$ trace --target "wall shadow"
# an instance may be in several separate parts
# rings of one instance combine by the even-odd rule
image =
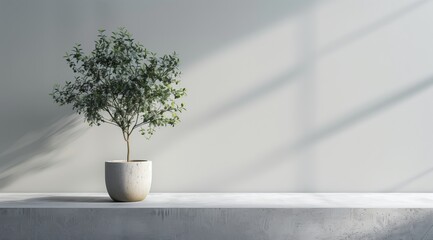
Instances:
[[[224,102],[215,108],[188,122],[182,122],[179,127],[171,130],[172,134],[166,136],[159,139],[160,143],[156,144],[154,148],[150,149],[150,153],[162,151],[178,141],[179,139],[198,131],[204,127],[208,126],[217,121],[228,116],[228,115],[245,106],[252,104],[282,87],[294,82],[298,76],[302,76],[315,64],[318,59],[356,42],[380,29],[409,14],[430,1],[428,0],[421,0],[410,4],[380,19],[374,23],[364,26],[328,44],[322,48],[316,53],[308,54],[304,60],[287,71],[282,73],[278,77],[269,80],[251,90]]]
[[[429,0],[420,0],[411,3],[404,7],[380,19],[373,23],[360,28],[353,32],[348,34],[333,42],[329,44],[319,51],[320,54],[326,54],[334,51],[361,39],[373,33],[382,28],[387,26],[397,20],[409,14],[418,9],[424,5],[432,1]]]
[[[432,87],[433,83],[433,76],[422,80],[417,83],[398,92],[382,98],[362,108],[358,109],[334,122],[323,127],[317,129],[295,141],[290,143],[283,144],[264,154],[248,162],[248,164],[235,169],[231,168],[226,171],[223,178],[219,175],[210,175],[206,183],[211,186],[219,184],[224,185],[236,181],[246,181],[258,175],[256,173],[264,173],[279,166],[283,160],[290,160],[289,156],[299,153],[340,132],[383,111],[404,101]],[[264,166],[263,162],[267,162]]]
[[[4,34],[0,48],[0,70],[2,74],[0,81],[0,111],[4,125],[0,126],[0,190],[23,174],[45,168],[57,162],[48,155],[77,136],[77,122],[57,119],[72,116],[70,112],[54,111],[45,98],[47,93],[55,79],[64,77],[64,63],[58,64],[64,50],[71,46],[70,42],[79,40],[77,33],[83,33],[87,40],[93,39],[95,35],[90,35],[79,26],[79,21],[95,20],[87,17],[95,13],[105,22],[113,11],[110,7],[125,4],[108,1],[111,5],[104,5],[106,10],[111,12],[107,16],[105,11],[96,10],[99,2],[93,3],[89,15],[87,2],[62,3],[44,0],[43,4],[30,1],[11,1],[2,3],[0,11],[0,28]],[[139,29],[148,29],[143,34],[150,45],[156,46],[153,50],[159,51],[176,42],[174,46],[186,52],[191,51],[191,55],[187,55],[185,65],[198,61],[214,51],[218,51],[233,41],[265,28],[282,18],[310,7],[315,1],[283,1],[274,9],[267,9],[268,14],[260,17],[261,24],[249,21],[256,19],[254,11],[246,12],[241,10],[254,4],[261,10],[260,2],[239,1],[233,6],[226,7],[227,2],[215,2],[217,10],[226,8],[224,20],[214,8],[207,8],[199,1],[188,1],[189,4],[175,3],[169,7],[167,13],[173,13],[172,18],[161,18],[161,27],[155,28],[153,21],[146,21],[148,15],[151,20],[155,13],[161,13],[152,8],[147,8],[145,14],[140,11],[144,8],[128,9],[132,11],[129,21],[135,24],[130,31],[135,32]],[[304,72],[305,66],[311,64],[316,58],[332,52],[355,41],[360,38],[377,30],[419,7],[428,1],[424,0],[414,3],[372,24],[357,30],[319,50],[319,56],[312,56],[303,63],[252,90],[221,104],[215,109],[202,115],[177,129],[169,136],[162,138],[162,143],[150,151],[159,151],[187,135],[199,130],[237,110],[262,98],[289,83]],[[358,118],[364,116],[354,116],[354,119],[349,119],[302,139],[297,143],[277,147],[272,153],[263,155],[261,158],[272,156],[276,159],[286,156],[290,149],[302,149],[344,128],[338,124],[349,125]],[[250,15],[238,24],[225,24],[239,20],[239,12]],[[210,22],[196,21],[204,15],[209,15]],[[49,16],[56,16],[57,21],[51,22]],[[173,40],[168,36],[175,36],[183,38]],[[161,9],[167,9],[167,5],[161,4]],[[208,38],[199,38],[197,31],[202,35]],[[22,66],[26,66],[27,71],[22,71]],[[48,156],[36,162],[34,158],[42,158]],[[174,20],[183,15],[184,19]],[[187,31],[196,32],[195,36]],[[187,15],[189,9],[194,12]]]
[[[186,68],[210,55],[217,53],[235,41],[249,36],[262,29],[266,29],[274,23],[290,16],[296,15],[317,4],[326,3],[326,1],[312,0],[296,0],[274,1],[270,3],[264,0],[241,0],[205,2],[198,0],[170,1],[158,1],[141,5],[134,2],[135,8],[123,7],[124,2],[109,1],[111,7],[121,20],[127,18],[121,15],[131,15],[136,20],[127,25],[132,29],[146,29],[144,33],[139,33],[139,37],[146,41],[146,45],[158,52],[166,52],[170,49],[176,50],[182,58],[182,68]],[[154,23],[154,19],[158,19],[158,27]],[[161,12],[165,17],[161,19]]]
[[[76,116],[67,116],[59,119],[45,128],[31,131],[18,138],[7,147],[1,149],[0,156],[0,190],[15,180],[26,174],[39,171],[54,165],[60,160],[54,153],[78,137],[83,130],[80,126],[82,119]]]
[[[431,168],[430,168],[421,172],[420,173],[406,179],[392,186],[381,191],[382,192],[395,192],[400,190],[406,186],[432,173],[433,171],[433,167]]]
[[[93,43],[97,28],[106,28],[110,30],[125,25],[152,50],[163,53],[172,48],[179,49],[183,60],[183,66],[192,64],[239,39],[266,28],[281,19],[300,12],[314,4],[317,0],[302,0],[279,1],[272,5],[260,0],[217,1],[212,3],[194,0],[154,2],[127,1],[127,3],[114,1],[77,1],[73,2],[50,0],[35,1],[26,0],[22,1],[6,1],[1,3],[0,14],[0,29],[3,34],[0,46],[0,112],[2,125],[0,125],[0,189],[4,188],[24,174],[41,170],[54,164],[59,160],[53,158],[53,153],[77,137],[80,131],[78,126],[80,121],[73,119],[74,113],[65,108],[59,109],[52,102],[48,95],[54,83],[63,83],[65,76],[73,77],[62,58],[64,51],[69,49],[76,42]],[[251,96],[245,96],[245,100],[239,100],[238,106],[250,100]],[[221,107],[221,112],[225,111],[226,107]],[[157,26],[154,19],[159,19]],[[85,48],[89,45],[83,44]]]

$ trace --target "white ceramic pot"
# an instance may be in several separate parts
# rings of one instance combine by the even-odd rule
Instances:
[[[143,201],[150,191],[152,176],[152,162],[145,160],[133,160],[129,162],[119,160],[105,161],[105,177],[106,187],[109,195],[114,201],[125,202]]]

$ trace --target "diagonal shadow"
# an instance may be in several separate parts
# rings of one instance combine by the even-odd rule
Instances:
[[[14,124],[5,124],[0,130],[2,134],[0,138],[0,189],[4,187],[24,173],[45,168],[57,160],[52,159],[52,154],[56,149],[53,145],[62,142],[69,141],[75,125],[71,123],[67,123],[58,130],[47,126],[59,112],[46,105],[38,93],[49,94],[40,88],[40,78],[46,78],[43,85],[52,81],[52,76],[61,76],[61,68],[47,75],[45,67],[56,62],[53,49],[61,50],[64,42],[69,42],[72,36],[81,28],[75,25],[78,16],[70,13],[72,9],[80,10],[80,4],[55,4],[56,1],[49,0],[35,5],[32,1],[15,2],[11,1],[0,7],[0,28],[9,34],[4,34],[6,44],[0,50],[3,54],[0,58],[4,70],[10,70],[2,73],[0,95],[4,101],[0,101],[0,109],[3,113],[2,122]],[[281,1],[273,5],[266,4],[261,8],[254,5],[259,3],[246,0],[233,2],[229,8],[225,2],[217,2],[210,4],[194,0],[184,2],[180,4],[176,1],[161,4],[153,4],[148,8],[139,4],[134,8],[118,9],[120,4],[115,2],[105,3],[88,4],[91,10],[98,6],[91,19],[108,26],[116,23],[121,16],[112,13],[132,13],[127,17],[150,16],[141,19],[151,19],[156,10],[162,10],[170,12],[171,17],[159,21],[158,25],[165,26],[169,29],[166,33],[176,35],[185,41],[174,41],[180,44],[180,49],[191,49],[187,55],[187,61],[193,62],[222,48],[228,43],[262,29],[286,17],[309,8],[318,0],[307,0]],[[26,77],[18,78],[20,71],[13,71],[18,65],[22,57],[30,61],[39,59],[41,64],[37,71],[31,76],[37,80],[30,84]],[[40,51],[34,51],[35,47],[28,47],[28,51],[24,51],[22,46],[32,46],[26,37],[26,32],[35,33],[36,41],[30,40],[42,49],[51,49],[49,56]],[[138,24],[138,33],[143,33],[142,29],[155,30],[152,21],[146,21],[145,25]],[[161,34],[145,34],[145,40],[154,38],[154,42],[160,42]],[[203,31],[211,33],[204,38],[199,38],[193,35]],[[15,89],[20,89],[21,85],[26,85],[26,91],[20,90],[20,94],[16,94]],[[37,16],[44,16],[44,13],[55,14],[48,17],[33,19]],[[46,39],[51,34],[54,38],[48,46]],[[54,17],[60,20],[52,24],[47,22]],[[203,12],[209,16],[203,21],[195,21],[203,17]],[[66,26],[69,30],[59,35],[57,30],[62,31]],[[225,15],[223,20],[219,14],[223,9]],[[239,19],[239,10],[243,11],[243,17]],[[88,13],[83,13],[78,15],[85,18]],[[171,20],[176,19],[180,20],[175,25]],[[19,57],[16,50],[22,50]],[[190,30],[190,34],[180,34]],[[30,4],[31,8],[21,7]],[[154,44],[161,47],[167,44]],[[23,31],[14,31],[18,27]],[[15,24],[6,24],[11,21]],[[38,116],[36,122],[34,115]],[[147,14],[142,14],[144,9]],[[197,44],[191,44],[191,40]],[[227,26],[230,22],[235,23]],[[37,108],[33,106],[43,106]]]
[[[185,124],[180,128],[174,129],[175,134],[171,134],[166,138],[161,140],[165,144],[156,144],[154,148],[150,151],[159,151],[163,148],[169,147],[174,143],[178,141],[178,138],[183,137],[215,122],[222,118],[226,117],[228,113],[233,112],[262,98],[274,91],[291,83],[299,76],[303,74],[310,64],[315,62],[318,58],[323,57],[339,49],[355,42],[390,24],[399,18],[412,12],[428,2],[430,0],[420,0],[400,9],[393,13],[386,16],[372,24],[369,24],[354,31],[327,45],[320,49],[317,55],[308,57],[302,62],[296,65],[290,70],[283,73],[279,76],[256,87],[250,91],[223,103],[215,109],[206,113],[199,117]]]
[[[316,131],[302,139],[292,146],[294,149],[298,149],[300,150],[311,145],[320,140],[330,135],[340,131],[347,127],[356,123],[374,114],[394,105],[427,89],[433,85],[433,77],[429,77],[421,81],[414,85],[394,94],[381,99],[375,103],[369,105],[356,111],[337,121],[327,126]]]
[[[392,23],[402,17],[411,13],[427,3],[432,1],[428,0],[422,0],[413,2],[402,8],[384,17],[373,23],[360,28],[357,30],[344,36],[337,40],[329,44],[319,51],[320,54],[326,54],[332,52],[349,44],[353,42],[357,41],[382,28]]]
[[[0,189],[5,187],[13,181],[25,174],[30,172],[39,171],[55,164],[59,160],[52,157],[52,155],[55,150],[60,148],[61,146],[70,142],[78,137],[80,130],[80,122],[79,117],[73,116],[68,116],[60,119],[50,126],[45,129],[28,133],[11,145],[11,147],[0,153]]]
[[[372,116],[409,98],[414,96],[419,93],[428,89],[433,85],[433,76],[420,81],[416,84],[389,96],[383,98],[351,113],[346,116],[303,137],[298,140],[288,144],[283,144],[271,151],[249,162],[248,165],[235,169],[231,168],[223,178],[220,176],[214,176],[205,183],[215,186],[219,184],[227,184],[234,181],[235,178],[239,181],[239,175],[245,181],[257,175],[257,173],[262,173],[271,169],[279,165],[281,161],[292,155],[300,152],[307,148],[352,126]],[[263,166],[263,162],[267,162],[267,164]]]
[[[204,126],[209,124],[210,122],[214,122],[221,118],[225,117],[226,114],[233,112],[242,107],[254,101],[256,101],[260,98],[265,97],[268,93],[285,86],[290,83],[298,76],[302,74],[305,70],[307,64],[303,64],[290,71],[286,72],[268,82],[269,83],[262,84],[249,92],[244,94],[237,98],[225,103],[221,105],[211,112],[206,113],[194,120],[189,123],[191,127],[196,128],[200,128]]]
[[[418,174],[407,179],[401,182],[396,184],[393,186],[382,191],[383,192],[393,192],[397,191],[410,184],[418,180],[419,179],[424,177],[432,173],[433,171],[433,167],[423,171]]]

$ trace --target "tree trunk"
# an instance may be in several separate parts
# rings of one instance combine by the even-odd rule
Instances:
[[[127,145],[127,162],[131,161],[130,160],[130,145],[129,138],[126,139]]]

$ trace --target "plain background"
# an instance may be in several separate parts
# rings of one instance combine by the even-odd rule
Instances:
[[[111,31],[124,25],[147,48],[160,54],[178,52],[182,62],[182,83],[188,90],[187,111],[181,115],[182,123],[174,128],[160,129],[150,141],[137,134],[132,138],[132,158],[153,160],[153,192],[433,192],[433,15],[433,2],[425,0],[333,0],[326,1],[278,0],[193,1],[189,0],[136,1],[95,0],[0,0],[0,192],[104,192],[104,160],[125,159],[125,146],[119,129],[111,126],[89,127],[68,108],[55,105],[49,95],[54,84],[73,79],[73,75],[62,57],[76,43],[82,43],[85,49],[91,50],[99,28]]]

